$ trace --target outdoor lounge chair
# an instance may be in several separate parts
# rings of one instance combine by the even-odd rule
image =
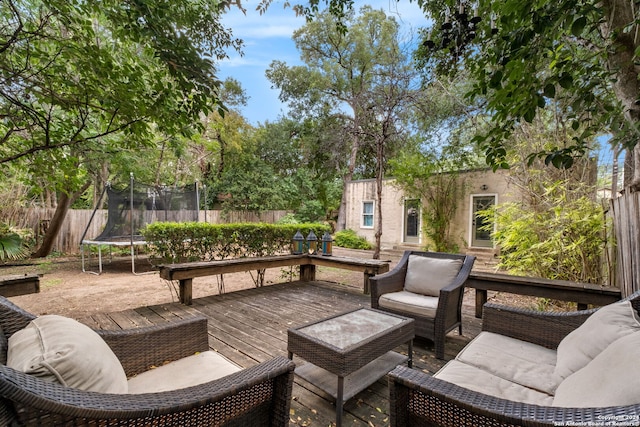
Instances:
[[[484,305],[483,332],[475,338],[452,360],[432,376],[420,371],[399,366],[389,373],[390,411],[390,427],[435,426],[449,427],[520,426],[638,426],[640,421],[640,291],[624,300],[598,309],[572,312],[542,312],[502,306],[490,303]]]
[[[445,335],[457,327],[460,334],[462,334],[462,322],[461,309],[465,283],[472,269],[475,260],[475,256],[430,252],[406,251],[394,269],[384,274],[375,276],[370,279],[371,291],[371,307],[410,317],[415,319],[415,335],[434,341],[436,358],[444,358]]]
[[[0,355],[0,425],[27,425],[50,426],[68,425],[211,426],[288,426],[294,364],[285,357],[279,357],[246,369],[232,369],[233,373],[193,386],[173,390],[144,393],[138,389],[137,394],[113,392],[86,391],[52,382],[7,366],[8,337],[16,336],[8,345],[17,346],[26,331],[33,329],[39,319],[59,320],[59,316],[35,316],[19,308],[4,297],[0,297]],[[106,343],[121,364],[126,383],[130,377],[156,367],[165,368],[167,361],[185,362],[209,352],[206,317],[195,317],[161,325],[118,331],[93,331],[84,325],[78,326],[88,330]],[[180,376],[189,374],[188,367],[181,366],[175,375],[164,382],[183,382]],[[232,362],[221,362],[222,368],[228,368]],[[201,376],[208,374],[202,369],[194,374]],[[118,381],[107,381],[108,388]]]

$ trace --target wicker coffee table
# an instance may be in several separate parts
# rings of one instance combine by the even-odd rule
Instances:
[[[409,318],[372,309],[363,308],[324,319],[309,325],[288,329],[288,353],[291,360],[295,354],[308,362],[296,368],[295,374],[330,394],[336,401],[336,426],[341,426],[343,407],[344,403],[385,375],[398,365],[407,361],[410,368],[412,364],[412,344],[414,336],[414,320]],[[408,356],[402,355],[391,350],[404,343],[408,343]]]

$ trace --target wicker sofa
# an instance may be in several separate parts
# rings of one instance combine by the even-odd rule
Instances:
[[[434,376],[403,367],[396,368],[389,374],[391,426],[443,426],[460,427],[501,426],[640,425],[640,292],[624,300],[599,309],[566,313],[545,313],[485,304],[483,318],[483,331],[462,350],[456,359],[450,361]]]
[[[415,320],[415,335],[434,341],[436,358],[443,359],[445,350],[445,337],[447,333],[457,328],[460,335],[462,335],[462,319],[461,310],[464,293],[464,285],[471,272],[475,260],[474,256],[468,255],[415,251],[405,251],[397,265],[389,272],[370,278],[371,296],[371,307],[393,313],[410,317]]]
[[[94,331],[82,324],[76,328],[85,328],[102,342],[91,346],[107,345],[120,363],[125,382],[142,377],[136,391],[115,390],[114,385],[120,386],[120,380],[108,380],[99,387],[107,387],[107,393],[93,388],[84,391],[68,385],[76,378],[63,377],[64,385],[40,377],[40,372],[15,369],[7,365],[27,362],[14,356],[33,328],[38,328],[47,338],[41,342],[46,351],[53,341],[42,320],[60,322],[59,316],[35,316],[19,308],[4,297],[0,298],[0,425],[36,425],[41,426],[80,425],[197,426],[207,425],[226,426],[288,426],[293,379],[294,363],[284,357],[279,357],[246,369],[237,368],[214,353],[204,359],[205,367],[191,369],[177,364],[177,372],[169,361],[198,364],[197,359],[209,352],[206,318],[196,317],[160,325],[120,331]],[[50,354],[44,356],[57,372],[61,372],[63,363]],[[143,388],[164,382],[165,391],[151,390],[147,392]],[[216,380],[202,380],[214,369],[219,369]],[[157,377],[145,380],[143,372],[149,372]],[[193,381],[194,376],[196,385],[189,386],[185,382]],[[79,353],[91,352],[93,348],[85,349]],[[172,382],[182,388],[172,389]],[[91,358],[91,365],[100,365]],[[68,352],[63,348],[58,354]]]

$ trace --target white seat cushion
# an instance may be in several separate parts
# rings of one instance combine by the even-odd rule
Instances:
[[[129,379],[128,384],[129,394],[151,393],[175,390],[206,383],[223,377],[241,370],[241,368],[218,353],[213,351],[205,351],[155,368],[137,375]]]
[[[584,367],[566,378],[557,388],[553,406],[591,408],[640,404],[640,387],[638,381],[640,377],[640,332],[635,332],[618,339],[611,344]]]
[[[381,307],[410,314],[427,317],[435,318],[439,297],[428,296],[406,291],[400,291],[391,293],[383,294],[379,299],[379,304]]]
[[[557,350],[557,360],[555,373],[563,379],[583,368],[612,343],[622,337],[640,330],[640,321],[629,300],[617,303],[610,304],[599,309],[593,314],[578,328],[566,336],[560,343]]]
[[[554,374],[556,359],[556,352],[541,346],[489,332],[481,332],[455,357],[459,361],[474,366],[499,377],[546,394],[553,396],[561,379]]]
[[[499,377],[477,367],[453,359],[434,375],[434,377],[457,385],[464,388],[477,392],[511,401],[547,406],[551,405],[553,398],[547,394],[523,386],[508,380]]]
[[[8,345],[7,366],[50,382],[54,382],[81,390],[108,393],[127,393],[127,379],[122,365],[106,342],[93,330],[75,320],[55,315],[45,315],[35,319],[25,328],[15,333],[9,338]]]
[[[452,283],[457,276],[462,266],[462,260],[456,259],[445,259],[414,255],[409,255],[407,270],[405,278],[404,290],[422,295],[438,297],[441,289]]]

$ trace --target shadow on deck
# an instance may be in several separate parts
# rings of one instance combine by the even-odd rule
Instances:
[[[248,367],[280,355],[287,356],[287,329],[360,307],[370,307],[369,296],[363,295],[361,289],[328,282],[300,282],[296,281],[195,299],[192,306],[186,306],[179,303],[170,303],[111,313],[100,313],[80,320],[91,327],[99,329],[124,329],[161,323],[201,314],[208,318],[209,346],[242,367]],[[436,360],[431,342],[417,338],[414,342],[414,368],[433,373],[450,360],[480,331],[481,321],[473,316],[474,302],[473,291],[467,291],[463,308],[463,337],[453,331],[447,336],[445,360]],[[335,422],[335,405],[330,397],[312,385],[296,377],[294,384],[290,420],[290,425],[312,426],[328,426]],[[388,388],[385,377],[344,404],[343,424],[349,426],[389,426]],[[406,354],[406,345],[395,350]],[[302,359],[294,358],[296,364],[304,363]]]

